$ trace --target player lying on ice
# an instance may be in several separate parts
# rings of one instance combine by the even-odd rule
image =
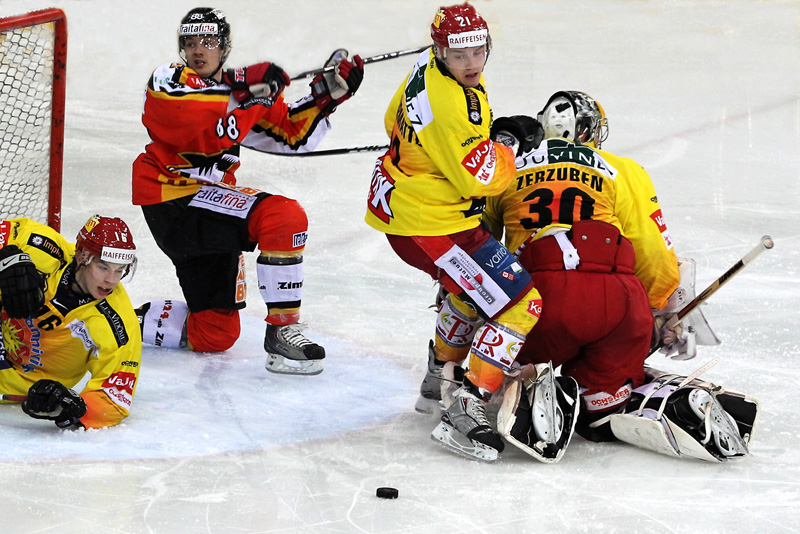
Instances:
[[[563,91],[554,94],[535,120],[524,116],[497,119],[492,129],[492,137],[517,149],[517,177],[503,193],[488,200],[483,219],[497,236],[505,235],[505,243],[533,279],[542,297],[542,313],[518,354],[498,412],[497,429],[504,438],[543,462],[556,462],[562,457],[574,430],[589,441],[621,440],[666,454],[716,461],[746,455],[758,406],[752,398],[697,380],[662,373],[643,364],[653,348],[664,345],[663,351],[684,360],[695,356],[695,342],[715,345],[718,341],[697,309],[674,328],[666,328],[664,323],[694,296],[694,262],[677,258],[651,180],[641,165],[599,149],[608,134],[607,118],[599,104],[583,92]],[[466,319],[445,300],[440,310],[440,324],[463,324]],[[431,355],[429,376],[456,377],[452,365],[445,367]],[[444,383],[444,403],[449,402],[449,382]]]
[[[0,300],[2,304],[2,345],[0,355],[0,394],[27,397],[22,403],[22,410],[33,418],[53,420],[60,428],[78,427],[98,428],[116,425],[129,415],[137,385],[142,344],[137,317],[121,280],[132,278],[136,265],[136,249],[129,229],[122,219],[94,215],[79,231],[75,246],[51,228],[26,218],[0,220]],[[79,395],[71,389],[83,379],[87,372],[92,375]]]
[[[330,129],[329,115],[356,92],[363,78],[363,62],[358,55],[351,58],[345,50],[337,50],[325,64],[332,69],[313,78],[310,94],[293,103],[286,103],[282,93],[291,80],[281,67],[269,62],[222,70],[232,48],[231,28],[224,14],[216,8],[194,8],[180,22],[177,40],[183,63],[169,63],[156,68],[147,85],[142,121],[152,141],[133,164],[133,203],[140,206],[158,246],[173,261],[186,303],[177,300],[146,303],[140,309],[144,342],[163,347],[186,347],[199,352],[217,352],[229,349],[240,335],[239,310],[245,307],[245,265],[242,252],[258,248],[257,271],[260,292],[267,306],[265,349],[268,354],[266,367],[269,371],[296,374],[320,374],[325,348],[307,339],[298,328],[304,277],[303,256],[308,226],[307,214],[296,200],[237,185],[234,172],[240,167],[240,146],[268,153],[312,152]]]

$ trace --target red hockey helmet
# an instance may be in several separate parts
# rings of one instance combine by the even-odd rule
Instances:
[[[465,48],[485,45],[489,54],[491,42],[487,23],[472,5],[465,3],[460,5],[446,6],[440,7],[431,26],[431,36],[435,46],[442,50],[446,48]]]
[[[76,256],[79,265],[86,265],[94,258],[111,263],[124,264],[129,266],[126,274],[132,274],[137,262],[136,249],[131,232],[126,224],[122,219],[105,217],[94,214],[85,224],[78,233],[76,241]]]

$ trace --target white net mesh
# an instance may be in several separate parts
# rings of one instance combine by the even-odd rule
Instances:
[[[44,223],[48,223],[48,215],[50,180],[50,146],[55,32],[53,22],[4,31],[0,22],[0,218],[27,217]]]

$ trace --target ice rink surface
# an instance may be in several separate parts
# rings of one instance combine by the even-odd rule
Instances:
[[[555,90],[582,90],[597,98],[608,114],[611,134],[604,149],[637,160],[651,173],[678,255],[696,259],[700,291],[769,233],[776,248],[762,255],[708,301],[702,309],[723,344],[700,349],[697,359],[680,363],[656,354],[647,363],[666,371],[688,374],[715,356],[721,360],[704,378],[758,398],[761,410],[748,458],[719,465],[665,457],[620,443],[592,444],[576,436],[561,463],[546,466],[509,447],[496,464],[473,463],[437,447],[428,437],[437,420],[413,412],[435,319],[433,283],[396,258],[383,237],[362,222],[375,153],[293,159],[243,151],[239,183],[299,199],[310,218],[303,314],[308,336],[326,345],[325,371],[317,377],[286,377],[265,372],[262,345],[264,306],[256,286],[254,256],[248,257],[250,290],[242,337],[230,352],[214,355],[145,349],[133,413],[122,426],[101,431],[65,432],[48,423],[27,418],[16,406],[0,405],[0,533],[193,533],[633,533],[800,532],[800,417],[798,413],[800,294],[800,4],[796,1],[566,1],[486,0],[473,3],[489,22],[494,46],[485,74],[495,116],[536,113]],[[68,14],[69,40],[63,232],[71,238],[92,212],[125,218],[139,246],[140,269],[128,289],[135,303],[181,295],[171,265],[152,240],[139,209],[130,204],[130,168],[148,139],[140,120],[143,85],[156,65],[177,59],[176,27],[193,2],[141,0],[0,0],[2,16],[55,5]],[[293,74],[320,66],[338,46],[368,56],[425,45],[438,1],[225,0],[218,2],[233,26],[234,46],[230,66],[271,59]],[[381,120],[389,100],[415,59],[406,57],[367,66],[365,80],[357,95],[331,117],[334,128],[320,149],[386,143]],[[377,486],[398,487],[399,500],[376,499]],[[303,80],[287,89],[292,100],[309,91]]]

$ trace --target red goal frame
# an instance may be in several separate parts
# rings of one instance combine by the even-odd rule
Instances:
[[[51,8],[0,19],[0,31],[14,30],[37,25],[50,23],[54,23],[54,36],[53,81],[51,111],[50,150],[48,202],[48,225],[60,232],[62,187],[66,81],[67,39],[67,30],[66,15],[61,9]]]

